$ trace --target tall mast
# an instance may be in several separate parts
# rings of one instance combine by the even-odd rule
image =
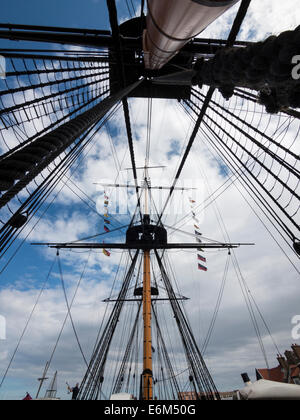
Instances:
[[[39,384],[40,382],[39,387],[36,395],[36,399],[38,399],[41,389],[45,381],[49,379],[50,378],[46,377],[49,367],[49,362],[47,362],[45,366],[45,368],[43,374],[41,378],[38,378]]]
[[[153,398],[152,381],[153,383],[152,374],[152,337],[151,322],[152,318],[151,307],[151,287],[150,264],[150,250],[144,250],[144,261],[143,284],[143,312],[144,334],[143,361],[143,400],[152,400]]]
[[[144,259],[143,282],[143,313],[144,335],[143,358],[143,372],[142,376],[143,380],[143,400],[153,400],[153,389],[152,366],[152,329],[151,322],[152,318],[151,303],[151,284],[150,261],[150,250],[144,250]],[[144,224],[149,214],[148,199],[149,190],[148,187],[148,178],[147,163],[146,161],[145,170],[145,209]]]

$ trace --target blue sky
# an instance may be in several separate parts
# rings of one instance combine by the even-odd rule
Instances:
[[[31,0],[27,1],[19,0],[13,0],[9,2],[4,2],[1,6],[1,22],[8,23],[19,23],[33,25],[43,25],[68,27],[73,27],[97,29],[108,29],[107,11],[104,6],[104,1],[94,1],[90,0],[86,1],[76,0],[54,0],[50,2],[37,0]]]
[[[298,306],[298,284],[295,275],[276,247],[270,244],[270,238],[261,229],[247,206],[239,200],[237,192],[230,190],[222,203],[222,213],[228,224],[232,238],[238,241],[256,241],[258,246],[254,249],[241,251],[242,268],[253,290],[263,303],[276,338],[285,346],[289,341],[289,319]],[[0,314],[7,314],[9,330],[6,342],[0,341],[0,378],[7,364],[55,254],[35,247],[26,242],[12,263],[1,277],[0,290]],[[65,313],[65,309],[56,268],[50,281],[40,309],[13,365],[11,373],[0,394],[0,398],[21,398],[26,391],[35,392],[37,384],[36,379],[41,373]],[[243,311],[241,302],[234,286],[230,286],[223,316],[224,320],[229,320],[227,327],[219,326],[218,334],[212,344],[212,356],[209,362],[217,376],[218,385],[224,390],[240,386],[240,370],[263,367],[263,359],[259,357],[253,332],[249,326],[248,314]],[[37,1],[12,0],[1,5],[1,22],[100,29],[109,29],[105,0],[69,0]],[[42,241],[64,233],[67,241],[73,239],[73,235],[95,234],[103,229],[103,221],[70,194],[64,192],[32,237],[32,241]],[[111,276],[119,261],[119,256],[113,252],[111,262],[103,257],[97,259],[95,255],[78,303],[74,311],[80,334],[88,351],[92,338],[85,331],[94,332],[96,315],[100,310],[99,302],[108,296]],[[167,172],[170,180],[179,158],[174,147],[182,148],[191,127],[171,102],[157,101],[155,105],[153,120],[155,147],[150,151],[154,153],[153,164],[163,164],[167,161],[171,169]],[[211,311],[205,312],[201,321],[205,326],[214,307],[216,286],[223,268],[224,255],[210,255],[208,275],[199,277],[192,256],[186,253],[182,259],[174,255],[173,260],[178,272],[183,294],[196,299],[189,309],[195,315],[200,299],[203,308]],[[262,38],[272,31],[275,27],[282,30],[294,27],[299,17],[292,13],[291,0],[285,4],[280,0],[267,1],[268,20],[263,19],[261,0],[253,0],[252,5],[241,34],[242,39]],[[69,329],[52,367],[60,369],[60,396],[68,398],[63,390],[65,380],[77,382],[84,370],[76,370],[77,366],[84,367]],[[225,169],[218,161],[213,161],[202,144],[202,138],[198,139],[193,162],[189,162],[185,175],[188,180],[199,176],[198,167],[202,163],[215,189],[224,181]],[[77,180],[80,187],[89,189],[97,174],[94,168],[98,158],[103,168],[100,176],[114,175],[112,158],[109,154],[108,138],[103,135],[99,140],[105,140],[98,147]],[[143,165],[145,128],[146,124],[141,117],[147,113],[145,104],[138,102],[129,102],[137,126],[134,130],[137,162],[139,166]],[[71,293],[79,275],[86,255],[82,256],[73,254],[63,260],[67,283]],[[120,113],[112,123],[112,132],[120,161],[126,152],[127,144],[122,115]],[[227,34],[235,13],[229,13],[207,30],[208,36],[217,37]],[[209,237],[221,239],[214,216],[205,214],[202,227]],[[11,42],[0,40],[0,47],[32,48],[39,45],[30,43]],[[120,20],[128,14],[125,1],[119,0],[118,4]],[[273,348],[270,352],[271,364],[275,363]],[[198,313],[192,323],[198,328]],[[285,290],[280,287],[283,277],[286,283]],[[165,173],[157,173],[158,183]],[[287,18],[279,21],[279,15],[283,15]],[[125,166],[131,166],[127,158]],[[15,302],[19,302],[19,308],[15,308]],[[162,137],[166,141],[156,141]],[[210,297],[204,299],[206,292]],[[285,301],[286,305],[279,307]]]
[[[47,1],[31,0],[27,1],[19,0],[13,0],[1,3],[1,23],[7,23],[36,25],[55,26],[81,28],[98,29],[110,29],[106,4],[106,0],[59,0]],[[130,15],[125,1],[117,1],[119,19],[121,20]],[[0,46],[8,45],[6,41],[0,39]],[[136,6],[140,1],[134,0]],[[15,45],[20,47],[20,43],[15,43]]]

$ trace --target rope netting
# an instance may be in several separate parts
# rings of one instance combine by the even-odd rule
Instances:
[[[48,199],[72,166],[78,161],[94,138],[97,131],[111,114],[92,119],[87,113],[103,102],[110,95],[109,68],[105,57],[95,57],[36,55],[9,53],[6,57],[6,77],[0,85],[0,142],[1,146],[0,169],[1,208],[0,223],[0,254],[3,256],[29,220]],[[88,123],[84,126],[78,119],[85,115]]]
[[[47,56],[35,57],[15,54],[6,54],[6,77],[0,85],[0,135],[3,142],[1,146],[1,160],[19,146],[24,146],[25,141],[29,142],[40,136],[49,130],[90,107],[102,97],[109,94],[108,63],[92,58],[74,58]]]
[[[290,244],[291,246],[299,237],[299,210],[300,186],[299,145],[298,138],[300,127],[298,118],[282,113],[271,115],[266,113],[262,105],[246,98],[254,93],[246,90],[242,94],[238,89],[229,101],[225,101],[217,91],[210,102],[199,133],[202,140],[207,142],[213,150],[218,159],[230,170],[237,175],[247,190],[248,194],[255,199],[258,205]],[[202,91],[193,88],[191,99],[183,102],[184,109],[195,119],[200,114],[205,97]]]

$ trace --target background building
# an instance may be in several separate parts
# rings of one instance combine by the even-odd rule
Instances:
[[[277,355],[277,359],[279,363],[277,367],[270,369],[256,369],[256,374],[257,380],[264,379],[279,382],[300,385],[300,345],[294,344],[291,346],[291,350],[286,350],[284,355]]]

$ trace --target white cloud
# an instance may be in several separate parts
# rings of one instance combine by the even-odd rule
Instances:
[[[271,34],[277,35],[284,31],[294,29],[299,25],[300,17],[299,4],[297,0],[289,0],[284,2],[280,0],[267,0],[263,1],[257,0],[252,0],[246,17],[244,21],[239,35],[237,40],[254,41],[261,41]],[[219,19],[205,30],[200,36],[210,38],[226,38],[228,35],[240,4],[240,2],[228,11]]]

